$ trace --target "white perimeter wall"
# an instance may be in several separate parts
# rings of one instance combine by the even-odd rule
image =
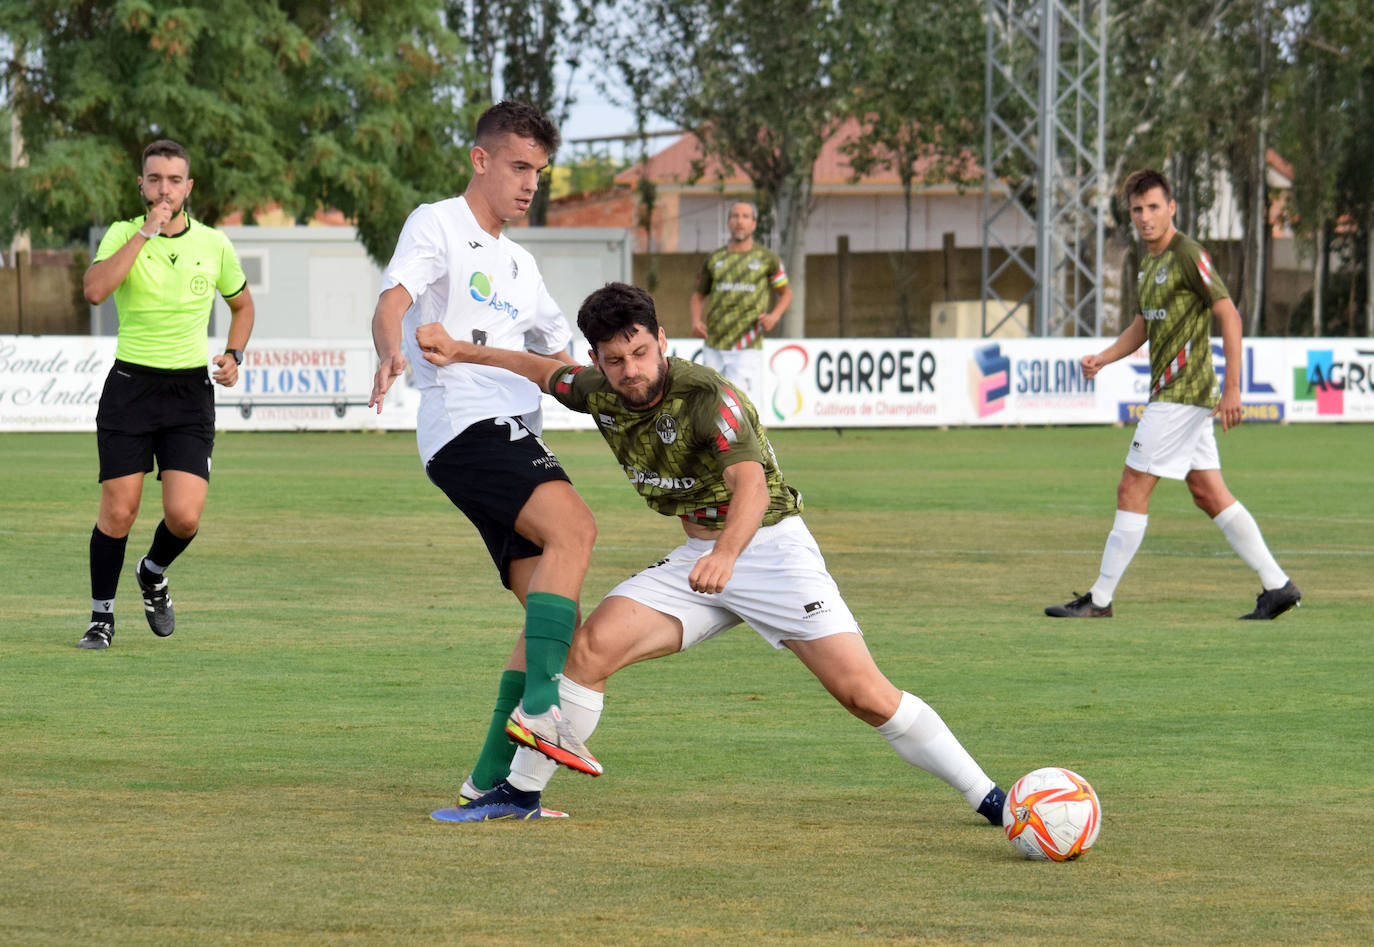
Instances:
[[[823,427],[1063,424],[1103,424],[1135,421],[1146,402],[1150,366],[1143,350],[1107,368],[1092,382],[1083,378],[1077,360],[1106,346],[1106,339],[835,339],[767,340],[763,354],[769,368],[758,414],[769,427]],[[402,379],[393,387],[381,416],[366,407],[376,363],[368,337],[344,340],[292,339],[265,336],[252,340],[235,389],[215,388],[221,430],[413,429],[420,394]],[[1374,339],[1261,339],[1245,340],[1239,372],[1248,422],[1311,422],[1374,421]],[[0,431],[94,431],[98,398],[113,359],[115,339],[108,336],[0,336]],[[588,416],[572,414],[546,397],[546,429],[590,428]],[[669,340],[674,354],[691,359],[699,350],[700,340]],[[208,340],[207,357],[224,349],[221,338]],[[1219,340],[1213,340],[1213,360],[1225,371]]]

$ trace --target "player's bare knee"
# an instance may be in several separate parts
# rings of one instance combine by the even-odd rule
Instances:
[[[99,512],[97,526],[106,536],[119,537],[128,535],[137,518],[140,504],[136,501],[127,503],[107,498],[102,502]]]
[[[579,512],[571,512],[566,521],[560,522],[544,547],[546,551],[551,548],[563,550],[566,554],[584,560],[589,560],[596,540],[596,523],[590,512],[584,508]]]
[[[181,539],[187,539],[194,536],[199,530],[199,513],[167,511],[164,514],[164,520],[169,531],[175,536]]]
[[[580,684],[594,688],[602,683],[619,668],[618,654],[619,650],[606,640],[606,636],[598,633],[597,628],[584,625],[575,632],[564,669],[564,675]]]

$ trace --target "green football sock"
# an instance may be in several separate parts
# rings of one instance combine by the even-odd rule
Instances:
[[[525,686],[525,672],[514,670],[504,670],[501,676],[498,688],[498,696],[483,746],[471,775],[474,786],[484,792],[493,788],[496,782],[507,777],[517,745],[507,738],[505,729],[508,718],[519,702]]]
[[[558,678],[565,664],[576,622],[577,602],[565,597],[549,593],[531,592],[526,597],[525,643],[526,675],[523,705],[525,712],[539,715],[558,702]]]

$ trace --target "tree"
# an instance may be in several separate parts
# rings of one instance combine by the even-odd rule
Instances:
[[[301,216],[319,206],[336,207],[355,218],[364,244],[374,259],[386,260],[405,215],[415,203],[450,195],[465,183],[466,166],[460,145],[471,123],[455,100],[455,81],[464,74],[460,47],[430,4],[251,0],[123,0],[113,3],[52,0],[0,0],[0,31],[11,39],[14,51],[4,66],[20,121],[28,165],[0,175],[0,204],[16,209],[14,219],[0,219],[0,240],[17,228],[41,224],[79,240],[89,226],[141,211],[133,184],[143,146],[154,137],[172,137],[186,144],[192,155],[193,213],[210,224],[227,212],[279,203]]]
[[[1214,181],[1229,176],[1239,209],[1244,239],[1239,272],[1227,275],[1239,309],[1250,312],[1251,332],[1259,331],[1264,304],[1264,278],[1268,228],[1267,153],[1268,122],[1273,110],[1270,92],[1279,82],[1283,65],[1276,40],[1288,9],[1296,4],[1277,0],[1213,0],[1184,9],[1166,0],[1146,0],[1117,10],[1109,26],[1108,157],[1111,181],[1118,184],[1131,169],[1148,165],[1167,171],[1174,186],[1180,229],[1197,234],[1197,225],[1216,200]],[[1126,226],[1124,212],[1118,207],[1118,224]]]
[[[294,17],[313,53],[287,75],[293,105],[285,113],[283,137],[292,159],[290,171],[295,210],[302,221],[317,209],[334,207],[356,222],[360,241],[374,260],[386,263],[407,215],[418,204],[450,197],[464,189],[471,173],[467,155],[475,122],[484,104],[463,92],[473,84],[474,72],[456,35],[443,23],[433,5],[422,2],[376,3],[355,1],[342,4],[321,2],[298,5]]]
[[[477,78],[471,97],[493,102],[501,98],[520,100],[536,107],[560,127],[567,119],[572,102],[571,75],[579,66],[587,44],[597,36],[598,0],[452,0],[446,6],[447,17],[471,50]],[[528,214],[531,225],[542,226],[548,217],[549,183],[544,179]],[[560,58],[569,71],[569,81],[561,94],[557,88],[557,68]]]
[[[784,318],[783,331],[788,336],[804,336],[805,298],[805,237],[810,216],[813,166],[825,140],[849,106],[848,90],[835,80],[834,63],[847,52],[838,26],[843,5],[797,0],[644,0],[625,7],[623,15],[635,30],[612,45],[611,54],[625,74],[639,73],[653,78],[643,89],[653,113],[695,132],[708,159],[716,159],[724,169],[738,168],[751,179],[760,207],[760,240],[776,221],[780,253],[790,274],[795,299]]]
[[[1374,261],[1370,255],[1370,235],[1374,228],[1374,185],[1368,172],[1369,155],[1374,148],[1374,43],[1367,26],[1368,4],[1354,0],[1330,0],[1304,5],[1289,20],[1293,28],[1288,36],[1292,65],[1281,93],[1279,133],[1294,166],[1293,223],[1296,233],[1312,240],[1314,289],[1305,319],[1294,313],[1293,328],[1301,321],[1313,335],[1354,331],[1361,288],[1364,292],[1366,330],[1374,334]],[[1330,273],[1331,250],[1335,250],[1342,274]],[[1344,290],[1338,294],[1329,290],[1336,284]]]
[[[926,184],[952,180],[964,183],[971,155],[982,149],[983,137],[984,78],[981,70],[970,67],[984,55],[984,26],[977,7],[971,4],[863,0],[849,5],[842,27],[858,31],[848,38],[846,55],[836,64],[842,82],[854,92],[854,110],[863,123],[859,137],[845,147],[856,178],[886,167],[900,179],[904,205],[904,253],[891,255],[896,274],[899,308],[898,335],[913,335],[916,326],[911,307],[912,285],[917,272],[908,265],[912,244],[911,223],[913,195],[918,178]]]

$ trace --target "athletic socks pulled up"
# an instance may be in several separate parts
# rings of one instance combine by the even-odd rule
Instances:
[[[526,595],[525,640],[526,674],[523,707],[526,713],[534,715],[542,714],[558,701],[558,682],[565,663],[576,623],[577,603],[571,599],[551,593],[531,592]]]
[[[91,621],[97,621],[113,623],[113,609],[120,573],[123,567],[127,543],[127,536],[117,538],[106,535],[96,525],[92,531],[89,547],[89,564],[92,607]]]
[[[978,807],[995,785],[953,734],[935,710],[915,695],[903,691],[898,709],[891,719],[876,728],[902,759],[938,777],[960,792],[971,807]]]
[[[1099,577],[1090,590],[1093,604],[1100,608],[1104,608],[1111,603],[1114,591],[1128,566],[1142,543],[1148,522],[1148,515],[1117,509],[1112,529],[1106,541],[1100,567]]]
[[[1254,518],[1238,500],[1219,513],[1213,520],[1238,556],[1258,574],[1264,589],[1269,590],[1282,588],[1290,579],[1273,557]]]

